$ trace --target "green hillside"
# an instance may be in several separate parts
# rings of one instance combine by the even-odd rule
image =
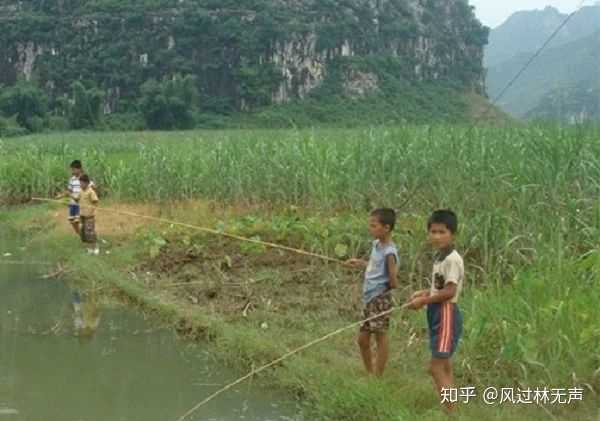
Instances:
[[[468,92],[484,93],[483,47],[487,41],[488,32],[475,17],[472,9],[462,0],[439,2],[428,0],[283,0],[151,0],[129,1],[105,0],[39,0],[23,2],[1,1],[0,68],[0,110],[7,120],[16,115],[17,123],[31,132],[48,127],[85,128],[91,127],[171,129],[240,125],[248,121],[275,126],[305,123],[352,124],[432,120],[457,121],[467,116],[462,96]]]

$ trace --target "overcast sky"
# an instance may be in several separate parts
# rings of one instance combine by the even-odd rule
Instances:
[[[470,4],[476,7],[476,13],[478,17],[484,24],[493,28],[499,25],[514,12],[521,10],[527,10],[542,9],[549,5],[556,7],[563,13],[570,12],[576,9],[582,0],[469,0]],[[589,0],[586,4],[593,4],[595,0]]]

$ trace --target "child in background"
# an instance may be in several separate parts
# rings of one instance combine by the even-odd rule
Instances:
[[[97,238],[95,228],[95,208],[98,203],[98,198],[95,191],[91,186],[89,177],[84,174],[79,179],[81,187],[78,201],[80,208],[81,232],[81,239],[83,243],[88,245],[88,253],[98,255],[99,253],[99,249],[97,243]]]
[[[390,209],[377,209],[370,214],[368,225],[369,232],[374,238],[369,262],[361,259],[351,259],[346,263],[355,268],[365,268],[363,290],[364,320],[384,313],[388,313],[365,323],[361,326],[358,341],[361,354],[367,373],[381,377],[383,373],[389,357],[389,346],[388,333],[392,301],[391,290],[397,288],[397,278],[399,259],[397,249],[392,240],[392,233],[396,220],[395,210]],[[377,348],[374,368],[371,347],[371,336],[375,336]]]
[[[81,160],[74,160],[70,165],[71,173],[71,177],[69,180],[67,190],[56,196],[56,199],[60,199],[68,196],[70,199],[68,210],[69,214],[68,219],[72,227],[77,234],[80,235],[80,208],[78,202],[79,195],[81,191],[80,178],[83,173],[83,168]],[[91,188],[95,187],[93,182],[90,182]]]
[[[79,205],[77,202],[81,188],[79,179],[82,174],[82,164],[80,160],[75,160],[70,164],[71,174],[71,178],[69,179],[68,186],[66,191],[56,196],[56,199],[60,199],[64,197],[70,197],[68,209],[69,214],[68,219],[75,232],[79,235],[80,231],[80,210]]]
[[[463,319],[457,303],[462,288],[464,276],[464,266],[463,259],[454,247],[454,240],[458,227],[458,222],[456,214],[450,210],[437,210],[429,218],[427,226],[429,241],[437,252],[434,261],[430,289],[415,292],[410,301],[404,306],[417,311],[427,305],[427,318],[432,356],[430,366],[430,372],[434,380],[436,391],[441,398],[443,390],[448,390],[454,387],[453,371],[451,358],[457,349],[463,328]],[[449,412],[454,411],[454,405],[448,401],[446,407]]]

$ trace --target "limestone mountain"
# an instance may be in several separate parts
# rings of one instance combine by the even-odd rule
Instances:
[[[484,92],[483,47],[487,41],[488,32],[475,17],[466,0],[220,0],[32,0],[26,1],[0,0],[0,84],[8,88],[20,80],[32,81],[48,94],[50,110],[59,115],[73,97],[73,83],[77,81],[102,93],[104,114],[131,112],[139,109],[142,84],[150,80],[167,80],[179,75],[192,77],[199,93],[198,104],[200,112],[223,114],[263,109],[270,106],[300,102],[316,97],[342,97],[355,102],[371,96],[391,97],[412,96],[415,115],[425,106],[435,109],[435,88],[446,89],[450,92]],[[400,117],[410,116],[410,109],[405,112],[396,110]]]

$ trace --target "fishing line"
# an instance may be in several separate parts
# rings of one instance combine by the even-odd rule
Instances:
[[[491,108],[493,106],[497,104],[497,103],[516,82],[525,72],[529,67],[540,55],[548,46],[550,43],[575,15],[580,12],[584,5],[589,0],[582,0],[576,9],[564,19],[561,23],[542,45],[530,58],[493,100],[484,113],[479,117],[483,118]]]

